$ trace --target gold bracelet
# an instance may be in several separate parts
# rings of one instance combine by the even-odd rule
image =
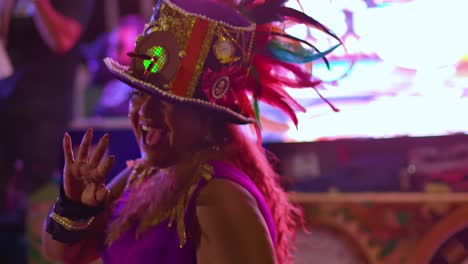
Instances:
[[[59,215],[54,212],[53,212],[48,216],[51,218],[66,229],[70,231],[78,231],[87,229],[91,225],[94,220],[94,217],[89,218],[88,220],[80,221],[74,221],[65,217]]]

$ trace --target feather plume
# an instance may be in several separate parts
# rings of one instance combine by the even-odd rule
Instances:
[[[343,44],[335,33],[315,19],[300,11],[285,6],[286,0],[243,0],[238,8],[245,16],[257,24],[254,43],[255,47],[252,57],[252,64],[249,70],[248,78],[250,81],[246,92],[252,94],[253,100],[251,104],[252,114],[257,120],[256,128],[257,137],[261,127],[258,99],[275,107],[286,113],[297,127],[298,122],[296,111],[305,112],[305,108],[289,95],[285,88],[293,88],[297,89],[310,88],[314,89],[318,96],[335,111],[340,111],[319,93],[318,88],[322,82],[312,76],[312,63],[319,59],[323,60],[328,69],[330,66],[326,56]],[[285,32],[284,25],[303,24],[309,28],[313,28],[330,36],[340,42],[324,51],[320,51],[310,42],[290,35]]]

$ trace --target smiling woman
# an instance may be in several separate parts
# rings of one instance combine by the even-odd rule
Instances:
[[[304,41],[293,38],[274,27],[280,21],[290,20],[312,26],[334,36],[328,29],[310,17],[298,11],[284,7],[284,1],[243,1],[237,10],[232,7],[235,3],[224,4],[206,0],[194,2],[179,0],[161,0],[156,3],[152,19],[138,38],[128,67],[110,58],[105,59],[106,65],[115,76],[135,89],[130,102],[129,116],[142,158],[129,163],[129,168],[116,177],[108,186],[104,186],[104,179],[113,164],[113,156],[102,162],[104,153],[109,143],[109,136],[104,136],[92,154],[88,157],[89,147],[92,137],[92,129],[85,134],[76,158],[71,149],[71,140],[67,134],[64,138],[65,167],[61,194],[48,219],[44,237],[44,253],[54,259],[68,261],[90,261],[101,256],[105,263],[148,263],[149,259],[157,263],[291,263],[290,248],[297,224],[301,219],[301,211],[289,202],[286,195],[277,182],[278,176],[271,167],[261,146],[258,100],[262,100],[284,110],[295,121],[294,108],[303,109],[282,87],[313,87],[320,83],[298,65],[282,60],[280,54],[289,54],[287,58],[299,56],[296,52],[320,59],[324,54],[301,47]],[[241,131],[240,124],[254,124],[259,135],[257,144]],[[275,53],[275,49],[281,49],[281,53]]]
[[[216,128],[214,123],[208,112],[190,105],[182,105],[169,103],[157,97],[137,91],[133,93],[130,103],[129,117],[141,151],[142,156],[146,162],[153,166],[164,167],[171,166],[190,155],[200,149],[211,147],[218,143],[213,141],[213,132]]]

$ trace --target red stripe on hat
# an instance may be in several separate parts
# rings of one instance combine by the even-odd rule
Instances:
[[[190,83],[194,75],[197,65],[201,50],[209,29],[210,22],[204,19],[198,18],[195,21],[190,37],[187,42],[185,50],[186,54],[174,79],[172,86],[172,90],[173,94],[184,97],[191,96],[187,94],[189,89]]]

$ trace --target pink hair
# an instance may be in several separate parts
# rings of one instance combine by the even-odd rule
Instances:
[[[265,151],[257,144],[245,135],[237,125],[227,125],[226,129],[230,139],[226,150],[229,156],[230,161],[234,163],[237,167],[249,176],[260,191],[264,197],[270,209],[276,226],[277,233],[276,242],[276,253],[279,264],[287,264],[292,263],[291,251],[297,227],[303,225],[303,217],[302,210],[290,202],[286,193],[279,184],[279,176],[274,170],[268,159]]]

